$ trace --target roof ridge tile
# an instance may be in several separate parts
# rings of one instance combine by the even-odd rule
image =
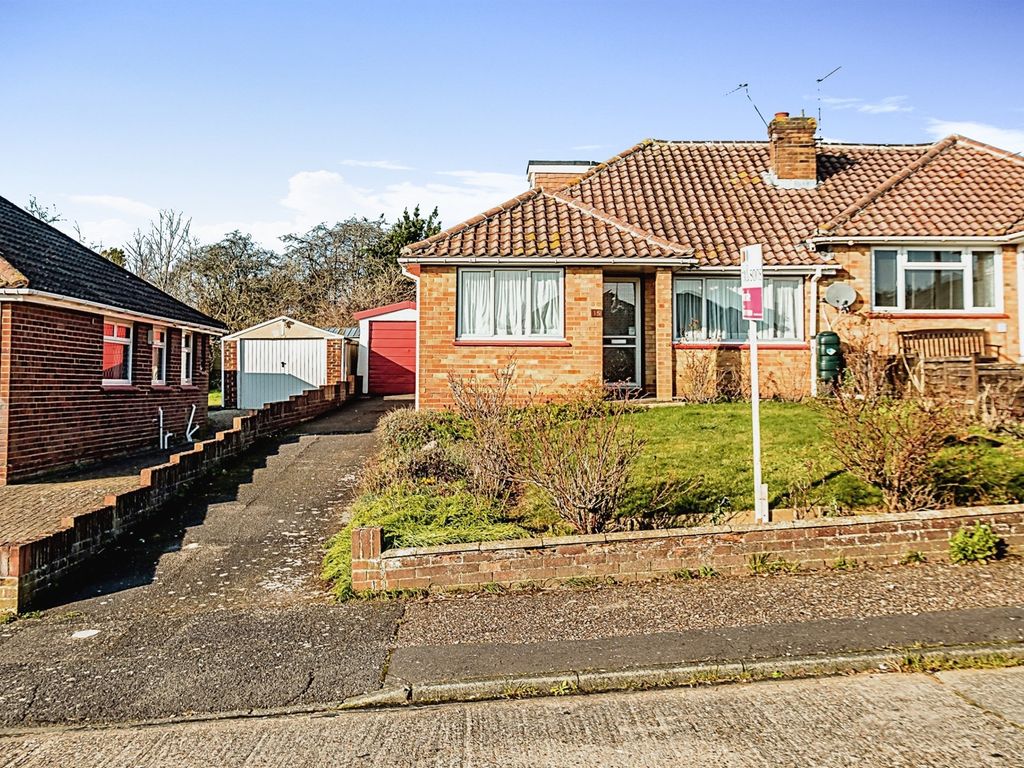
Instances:
[[[0,255],[0,288],[23,288],[29,286],[29,280],[17,269],[9,262]]]

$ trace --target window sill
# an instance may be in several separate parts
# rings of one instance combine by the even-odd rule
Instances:
[[[141,391],[138,387],[130,384],[102,384],[100,389],[104,392],[110,392],[114,393],[121,392],[128,393]]]
[[[571,347],[572,343],[564,339],[507,340],[495,339],[457,339],[452,343],[456,346],[476,346],[499,347]]]
[[[677,342],[673,343],[673,349],[749,349],[751,345],[747,342]],[[809,343],[802,341],[769,341],[758,341],[758,350],[773,350],[794,349],[798,350],[809,349]]]
[[[959,311],[917,311],[895,310],[883,310],[879,309],[866,312],[867,317],[873,319],[899,318],[912,319],[1009,319],[1009,314],[993,312]]]

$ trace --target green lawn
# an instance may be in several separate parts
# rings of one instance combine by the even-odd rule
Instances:
[[[638,490],[630,495],[626,510],[632,512],[650,502],[650,490],[663,483],[670,498],[670,511],[712,513],[720,509],[750,509],[753,505],[751,411],[749,403],[719,403],[653,408],[628,416],[647,443],[634,476]],[[810,495],[817,504],[833,504],[844,509],[874,505],[880,498],[874,490],[845,474],[825,453],[824,414],[812,406],[797,403],[765,402],[761,406],[763,471],[771,506],[792,506],[790,495]]]
[[[223,393],[218,389],[211,389],[208,394],[208,406],[211,408],[218,407],[222,407],[223,403]]]

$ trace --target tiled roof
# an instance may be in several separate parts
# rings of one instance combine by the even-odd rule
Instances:
[[[867,145],[824,143],[818,147],[818,183],[814,188],[785,189],[766,181],[769,158],[768,142],[684,142],[646,141],[595,167],[574,184],[551,194],[526,193],[498,208],[407,249],[407,258],[428,260],[433,256],[598,255],[648,256],[690,252],[705,266],[735,266],[743,244],[762,243],[767,265],[820,265],[824,258],[805,244],[817,236],[867,237],[994,236],[1024,230],[1024,160],[956,135],[932,145]]]
[[[137,276],[118,266],[0,196],[0,288],[26,288],[93,303],[97,303],[169,320],[220,328],[226,328],[222,323],[177,300]]]
[[[648,233],[577,201],[561,199],[553,194],[538,190],[531,190],[504,204],[408,248],[405,253],[407,257],[418,258],[464,257],[659,258],[688,257],[689,249]]]
[[[841,237],[895,237],[912,235],[997,237],[1024,231],[1024,160],[1007,152],[958,136],[951,136],[936,144],[917,164],[892,178],[882,187],[839,215],[826,230],[829,235]]]

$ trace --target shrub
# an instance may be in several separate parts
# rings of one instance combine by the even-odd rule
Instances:
[[[619,508],[619,503],[630,480],[630,471],[643,447],[634,427],[623,418],[631,408],[628,400],[608,401],[585,395],[554,408],[546,406],[528,408],[522,411],[515,431],[511,465],[516,481],[538,488],[548,499],[561,518],[580,534],[598,533],[604,530]]]
[[[363,473],[362,486],[365,492],[380,493],[392,486],[421,481],[444,483],[464,480],[467,475],[466,461],[462,447],[472,434],[471,426],[457,415],[448,412],[401,409],[387,413],[381,420],[377,430],[378,450],[368,463]]]
[[[469,472],[475,487],[492,498],[506,497],[511,490],[514,458],[513,438],[516,413],[511,396],[511,387],[515,374],[515,364],[511,360],[505,367],[494,371],[488,376],[465,375],[450,371],[448,377],[449,385],[458,413],[472,428],[472,440],[465,446]]]
[[[984,562],[998,557],[1003,542],[992,530],[988,524],[977,523],[973,526],[961,528],[950,538],[950,558],[955,563]]]
[[[885,508],[891,512],[909,511],[935,504],[939,492],[934,464],[946,443],[956,430],[959,418],[954,409],[922,399],[909,390],[902,392],[893,389],[890,363],[876,354],[848,352],[848,363],[852,363],[842,384],[836,388],[827,412],[828,448],[831,455],[847,471],[880,491]]]

